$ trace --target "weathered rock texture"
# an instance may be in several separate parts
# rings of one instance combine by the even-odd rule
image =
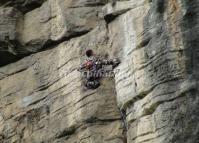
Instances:
[[[119,67],[120,71],[116,76],[117,99],[119,106],[125,110],[127,115],[126,120],[128,124],[128,131],[127,135],[129,143],[178,143],[182,142],[189,143],[194,143],[199,142],[199,124],[198,120],[199,116],[198,107],[199,107],[198,86],[198,38],[198,10],[199,2],[195,0],[191,1],[181,0],[156,0],[151,2],[151,3],[132,1],[138,5],[136,7],[118,17],[109,24],[110,37],[111,41],[110,45],[114,50],[119,51],[120,56],[123,61]]]
[[[199,76],[198,53],[199,2],[195,0],[136,0],[111,2],[107,0],[56,0],[40,1],[34,0],[12,1],[0,1],[0,5],[0,49],[0,142],[7,143],[106,143],[199,143],[199,111],[198,80]],[[82,77],[76,69],[84,58],[83,56],[86,49],[92,49],[103,56],[108,54],[110,58],[117,57],[121,58],[121,63],[115,70],[115,77],[108,77],[101,79],[102,86],[95,90],[88,90],[83,87]]]

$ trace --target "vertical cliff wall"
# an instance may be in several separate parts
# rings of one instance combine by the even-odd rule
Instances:
[[[198,1],[174,0],[155,0],[150,2],[142,1],[132,1],[127,4],[126,8],[132,4],[132,9],[116,18],[109,24],[111,44],[112,49],[117,49],[123,63],[119,66],[120,72],[116,74],[115,81],[116,79],[117,100],[120,107],[126,111],[128,127],[127,137],[129,143],[150,143],[154,142],[159,143],[195,143],[199,141],[198,134],[198,119],[199,115],[198,108],[198,66],[197,62],[198,58]],[[125,7],[122,2],[117,4],[119,13],[119,6]],[[117,10],[112,9],[112,15],[117,14]],[[109,11],[111,8],[107,7],[105,11]]]
[[[31,0],[13,1],[0,1],[0,110],[0,142],[6,143],[104,143],[199,143],[199,122],[198,71],[198,16],[199,2],[195,0],[138,0],[121,1],[91,0]],[[121,63],[115,70],[115,77],[107,77],[102,79],[99,89],[91,90],[84,89],[83,80],[77,68],[84,58],[85,49],[92,49],[103,57],[108,54],[110,58],[117,57],[121,58]]]

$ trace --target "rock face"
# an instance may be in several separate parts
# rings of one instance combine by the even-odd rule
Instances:
[[[199,113],[197,109],[199,105],[198,92],[198,63],[197,65],[198,55],[197,49],[198,41],[198,2],[196,1],[188,2],[190,1],[160,0],[156,0],[150,3],[133,1],[137,6],[118,17],[109,24],[110,38],[112,48],[118,53],[123,61],[119,68],[120,72],[116,74],[115,80],[116,80],[117,99],[119,106],[125,110],[127,115],[126,120],[128,124],[128,130],[127,137],[129,143],[139,143],[143,142],[152,143],[178,143],[182,142],[191,143],[195,143],[199,141],[197,134],[199,134],[199,122],[197,121],[199,117]],[[112,11],[114,15],[116,10]]]
[[[2,17],[0,24],[1,35],[0,36],[0,42],[6,43],[0,46],[0,50],[2,54],[5,53],[7,54],[8,51],[12,51],[11,53],[16,55],[20,57],[46,49],[51,48],[59,43],[66,41],[77,36],[79,36],[88,32],[95,28],[102,19],[102,18],[97,17],[102,7],[100,4],[100,1],[95,2],[92,3],[88,1],[80,2],[82,1],[54,0],[50,0],[45,2],[42,6],[24,14],[19,9],[7,7],[6,8],[2,7],[0,13]],[[0,63],[0,65],[4,65],[10,62],[10,61]],[[0,60],[5,60],[4,58]]]
[[[105,79],[103,86],[96,90],[89,91],[82,88],[81,76],[76,69],[80,62],[80,57],[81,51],[89,46],[93,48],[97,45],[101,47],[106,40],[106,32],[104,27],[97,28],[87,35],[65,42],[50,50],[39,53],[26,58],[16,63],[1,68],[1,73],[6,73],[1,76],[1,126],[2,137],[4,141],[13,142],[33,142],[37,143],[42,142],[69,142],[73,143],[78,142],[122,142],[123,136],[123,128],[119,111],[116,104],[113,79]],[[88,40],[93,36],[97,37],[95,41],[90,41]],[[16,82],[10,82],[11,80]]]
[[[0,6],[9,7],[14,7],[18,9],[22,12],[25,13],[41,6],[43,2],[47,1],[45,0],[1,0],[0,2]]]
[[[24,1],[2,1],[0,9],[0,123],[0,142],[6,143],[104,143],[199,143],[199,126],[198,67],[198,35],[198,20],[199,2],[195,0],[190,1],[186,0],[143,0],[117,1],[97,0],[93,1],[87,0],[51,0],[45,1],[28,0]],[[109,55],[110,58],[117,57],[121,58],[121,63],[115,70],[115,77],[107,77],[102,79],[102,84],[97,90],[88,90],[84,88],[81,74],[76,69],[83,60],[86,49],[91,49],[102,56]]]

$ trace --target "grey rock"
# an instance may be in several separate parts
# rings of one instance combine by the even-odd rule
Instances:
[[[0,38],[5,44],[5,40],[6,35],[9,35],[7,43],[1,51],[5,51],[7,56],[12,60],[5,61],[7,60],[4,58],[5,62],[2,62],[1,65],[4,65],[10,62],[14,62],[18,57],[25,57],[23,56],[40,51],[42,49],[46,49],[51,48],[55,45],[62,42],[74,37],[78,36],[83,35],[90,31],[95,27],[96,27],[99,22],[104,19],[98,17],[98,14],[101,9],[101,5],[98,5],[99,2],[96,2],[96,5],[88,7],[86,3],[89,3],[89,1],[84,1],[83,5],[78,1],[54,0],[49,0],[43,4],[40,8],[37,8],[23,15],[20,12],[13,8],[2,8],[1,11],[2,18],[0,26],[1,32]],[[80,6],[75,6],[80,3]],[[8,12],[13,13],[13,16]],[[13,39],[15,40],[13,43]]]
[[[97,0],[93,1],[87,0],[48,0],[41,7],[30,11],[24,15],[12,8],[0,8],[4,12],[1,16],[0,27],[7,27],[0,31],[0,41],[6,45],[5,37],[11,37],[14,44],[18,42],[21,46],[13,48],[4,47],[8,55],[2,50],[0,54],[0,58],[8,62],[0,69],[0,142],[39,143],[45,142],[56,143],[60,142],[67,143],[199,143],[199,111],[198,82],[199,76],[198,55],[198,10],[199,2],[195,0],[190,1],[186,0],[181,1],[169,0],[152,0],[111,1]],[[102,78],[100,87],[94,90],[84,88],[83,78],[76,69],[85,58],[86,49],[93,49],[97,55],[113,58],[117,57],[121,59],[121,63],[114,71],[116,76]],[[19,61],[11,63],[7,60],[13,55],[20,55],[25,51],[28,55]],[[15,22],[19,20],[20,25],[16,27]],[[107,16],[114,18],[107,21]],[[8,14],[15,12],[13,17]]]
[[[35,54],[30,57],[25,58],[15,63],[0,68],[0,73],[6,73],[1,76],[0,85],[1,88],[0,93],[1,114],[5,117],[0,120],[0,134],[4,136],[4,141],[31,142],[66,142],[70,143],[79,142],[93,142],[100,143],[102,140],[104,143],[113,142],[123,143],[123,127],[120,115],[115,98],[114,91],[114,82],[113,78],[107,78],[102,81],[103,86],[95,90],[85,90],[83,87],[83,82],[79,73],[76,69],[80,65],[81,57],[85,49],[90,48],[97,49],[99,45],[101,47],[99,51],[107,41],[107,33],[105,25],[102,23],[100,27],[96,27],[92,32],[84,36],[79,37],[63,43],[50,50]],[[89,40],[94,36],[93,40]]]
[[[115,77],[116,81],[117,99],[120,108],[126,111],[127,116],[126,121],[128,125],[127,138],[129,143],[139,143],[143,142],[152,143],[174,143],[186,142],[193,143],[198,142],[198,137],[194,136],[198,133],[198,119],[199,115],[197,110],[199,101],[197,96],[198,92],[197,88],[198,82],[197,73],[196,71],[198,67],[196,63],[198,57],[191,54],[197,55],[197,51],[196,49],[198,42],[196,37],[198,37],[197,26],[197,13],[198,2],[193,0],[191,4],[187,2],[182,3],[170,0],[168,1],[163,1],[157,0],[150,3],[144,2],[137,7],[119,16],[109,24],[110,45],[111,49],[114,49],[113,54],[119,55],[123,61],[119,67]]]

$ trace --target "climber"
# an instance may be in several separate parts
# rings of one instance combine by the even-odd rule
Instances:
[[[99,87],[100,85],[99,79],[103,76],[104,71],[103,66],[110,65],[114,68],[118,65],[119,65],[120,61],[117,59],[110,60],[112,59],[110,59],[100,58],[95,55],[92,50],[87,50],[86,53],[86,57],[87,57],[85,61],[80,66],[78,69],[78,71],[83,72],[85,77],[85,87],[87,87],[89,89],[95,89]]]

